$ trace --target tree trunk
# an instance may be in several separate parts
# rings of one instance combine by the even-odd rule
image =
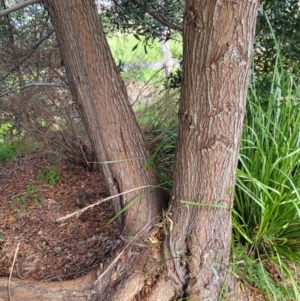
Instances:
[[[238,152],[242,128],[258,0],[187,0],[184,18],[184,60],[183,81],[179,117],[179,131],[173,189],[171,201],[173,215],[169,216],[170,232],[165,240],[163,256],[158,252],[153,256],[155,246],[146,247],[141,244],[133,244],[121,253],[112,268],[105,270],[109,263],[100,268],[96,276],[94,272],[77,281],[56,283],[45,285],[37,283],[28,285],[28,292],[33,294],[25,298],[24,287],[19,288],[14,280],[10,285],[14,296],[24,296],[21,300],[115,300],[130,301],[142,288],[150,271],[156,270],[157,283],[150,294],[141,300],[156,301],[160,300],[169,301],[180,295],[188,297],[192,300],[217,300],[221,287],[225,283],[231,244],[231,212]],[[145,168],[148,155],[142,136],[129,103],[125,88],[114,63],[92,0],[46,0],[45,4],[51,15],[62,53],[72,94],[80,109],[103,170],[110,192],[114,194],[145,185],[157,185],[155,170]],[[153,189],[139,200],[134,200],[140,191],[129,193],[113,202],[117,211],[132,203],[123,222],[125,234],[136,234],[145,226],[149,228],[154,225],[154,219],[163,207],[163,196],[161,190]],[[163,258],[168,270],[165,278],[161,268]],[[5,287],[6,282],[0,280],[0,288]],[[1,293],[0,298],[7,298],[7,292]],[[79,282],[82,286],[78,291]],[[115,293],[114,288],[120,289]]]
[[[231,220],[236,171],[240,140],[243,127],[243,121],[247,91],[258,0],[244,1],[188,0],[184,17],[184,27],[183,82],[179,115],[179,133],[171,204],[174,209],[172,219],[174,226],[166,242],[170,251],[170,256],[173,260],[169,260],[170,275],[178,291],[197,300],[217,300],[221,287],[225,281],[230,254],[232,225]],[[184,203],[185,200],[194,204]]]
[[[72,95],[77,104],[87,130],[96,152],[97,158],[106,179],[107,186],[112,196],[121,193],[134,189],[138,190],[115,198],[113,202],[116,213],[126,206],[130,207],[126,210],[125,217],[120,220],[120,224],[125,234],[136,234],[144,228],[148,229],[154,225],[155,219],[161,212],[164,204],[164,199],[161,189],[152,189],[158,182],[154,168],[145,166],[149,155],[140,130],[129,102],[125,86],[118,72],[101,25],[94,1],[90,0],[83,1],[79,0],[45,0],[45,6],[50,14],[56,33],[65,66]]]
[[[169,77],[172,71],[173,67],[173,63],[172,54],[168,40],[161,40],[160,43],[161,51],[162,49],[163,61],[164,77],[167,78]]]

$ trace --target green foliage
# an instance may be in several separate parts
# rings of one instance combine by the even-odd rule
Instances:
[[[250,116],[245,127],[240,154],[236,195],[236,203],[245,223],[248,227],[247,231],[241,231],[248,242],[253,241],[251,233],[255,235],[255,242],[258,246],[266,240],[265,233],[273,242],[268,246],[264,245],[264,250],[272,248],[273,243],[279,248],[283,244],[281,240],[287,235],[286,230],[290,228],[298,229],[299,215],[298,210],[300,199],[299,191],[300,187],[299,169],[300,159],[300,135],[299,131],[300,119],[298,96],[293,94],[294,80],[290,78],[285,82],[281,75],[277,73],[278,79],[277,85],[270,94],[268,108],[266,113],[260,105],[261,100],[253,85],[251,90],[252,96],[249,103]],[[299,237],[295,234],[295,240]],[[276,239],[280,240],[275,243]]]
[[[0,161],[12,161],[21,156],[34,152],[37,148],[38,145],[36,141],[29,139],[19,138],[21,139],[11,141],[7,141],[3,140],[3,142],[0,142]]]
[[[181,34],[176,31],[166,27],[157,21],[132,1],[130,0],[120,1],[118,0],[113,2],[110,6],[103,5],[101,9],[102,10],[101,17],[104,28],[107,33],[113,54],[119,68],[122,72],[122,76],[125,81],[140,81],[145,82],[157,75],[161,78],[163,73],[159,70],[145,65],[145,62],[160,62],[162,59],[159,43],[161,41],[168,41],[174,58],[182,54]],[[183,12],[184,2],[180,0],[167,0],[161,3],[156,1],[152,1],[141,2],[146,9],[149,9],[175,25],[181,26]],[[130,38],[126,46],[130,51],[130,63],[124,69],[124,64],[128,62],[128,58],[124,57],[124,52],[122,52],[123,58],[117,57],[114,49],[119,48],[120,44],[115,48],[110,40],[116,37],[113,33],[124,34],[135,39],[133,40]],[[174,49],[179,47],[179,51]],[[177,70],[174,74],[178,74]]]
[[[51,185],[53,185],[60,180],[62,176],[57,169],[57,167],[53,166],[52,166],[44,168],[39,174],[38,172],[37,179],[40,181],[46,182]]]
[[[175,91],[171,93],[168,92],[162,93],[160,98],[150,104],[145,104],[135,109],[138,121],[144,133],[145,138],[152,155],[148,161],[147,166],[155,166],[163,185],[167,190],[171,190],[172,186],[173,170],[175,155],[177,135],[177,117],[178,107],[179,91]]]
[[[256,82],[261,92],[265,91],[269,91],[273,81],[272,75],[278,59],[278,53],[280,53],[280,57],[281,65],[291,74],[299,76],[300,52],[300,13],[298,0],[291,0],[287,1],[277,0],[263,0],[258,12],[254,51],[254,66],[256,78]]]
[[[281,283],[270,275],[269,271],[265,267],[263,262],[259,258],[255,258],[254,254],[248,252],[246,248],[240,245],[236,245],[233,250],[233,261],[232,272],[237,275],[249,284],[259,288],[266,298],[268,300],[292,300],[293,295],[293,291],[288,287]],[[273,275],[274,277],[277,275]]]
[[[182,67],[178,68],[176,68],[169,76],[165,81],[164,84],[165,88],[167,88],[176,89],[181,87],[182,77]]]
[[[257,257],[270,260],[278,264],[282,274],[295,284],[294,289],[295,297],[300,298],[299,291],[290,270],[287,266],[287,262],[300,266],[300,176],[300,123],[299,80],[289,75],[276,65],[274,69],[273,82],[269,92],[269,97],[265,99],[266,92],[257,89],[254,82],[250,88],[246,122],[241,145],[237,178],[233,219],[234,229],[233,234],[236,242],[242,243],[255,253]]]
[[[20,194],[11,196],[11,200],[16,203],[19,203],[20,205],[20,210],[21,212],[25,212],[26,210],[27,201],[30,200],[34,201],[37,204],[42,204],[44,198],[41,192],[37,192],[36,189],[33,184],[27,184],[25,188],[25,192]],[[11,205],[14,207],[14,204]]]
[[[151,82],[160,81],[162,78],[162,69],[153,68],[149,69],[144,64],[140,64],[139,63],[135,64],[131,64],[126,70],[126,71],[121,72],[121,75],[124,81],[129,82],[138,82],[147,83]]]
[[[17,144],[14,142],[10,142],[6,144],[5,143],[1,143],[0,146],[0,161],[11,161],[15,160],[18,154]]]
[[[263,0],[258,13],[257,26],[257,33],[255,41],[255,46],[256,50],[255,61],[256,71],[264,74],[272,72],[275,65],[276,56],[278,52],[276,42],[280,45],[281,58],[286,69],[295,73],[296,69],[293,70],[294,66],[300,65],[300,23],[299,0],[293,0],[286,1],[278,0]],[[277,41],[273,40],[275,35]]]
[[[279,49],[280,49],[282,64],[286,70],[294,74],[300,75],[299,69],[300,61],[300,19],[299,0],[290,0],[286,1],[280,0],[262,0],[258,11],[254,50],[254,61],[256,80],[261,84],[261,90],[269,89],[272,82],[272,76],[270,76],[274,70]],[[182,67],[171,74],[170,78],[166,81],[165,85],[168,87],[175,88],[180,87],[182,78]]]
[[[12,128],[12,125],[11,124],[7,122],[4,122],[0,124],[0,142],[2,142],[8,137],[14,134],[17,134],[16,131],[15,132]]]
[[[158,39],[154,39],[152,44],[147,49],[147,54],[142,46],[141,41],[137,40],[135,34],[122,35],[118,34],[113,36],[108,37],[108,42],[118,69],[121,74],[123,79],[128,82],[139,82],[158,81],[162,79],[162,68],[151,68],[151,63],[156,62],[162,62],[162,54]],[[173,55],[180,55],[182,52],[182,45],[181,41],[168,41]]]
[[[133,34],[126,35],[122,35],[118,34],[119,35],[108,36],[108,42],[114,58],[117,62],[121,61],[127,64],[141,63],[141,62],[145,63],[161,61],[162,60],[162,56],[158,39],[154,40],[154,42],[150,49],[145,54],[143,47],[139,47],[138,41]],[[132,49],[136,46],[136,49]]]
[[[167,28],[157,21],[151,16],[130,0],[115,0],[110,7],[103,5],[101,16],[105,30],[109,33],[115,32],[128,33],[134,32],[137,37],[141,42],[146,51],[148,47],[152,45],[153,39],[157,38],[162,39],[169,39],[172,35],[174,31]],[[160,2],[153,0],[141,2],[144,7],[162,16],[166,19],[174,24],[181,25],[182,21],[184,2],[180,0],[167,0]]]
[[[44,199],[42,194],[40,192],[36,192],[35,186],[31,184],[27,184],[29,185],[26,185],[26,191],[24,197],[23,195],[23,200],[27,200],[30,199],[35,202],[35,203],[40,204],[42,203]]]
[[[261,89],[261,85],[254,80],[250,85],[244,131],[240,151],[235,198],[235,204],[233,210],[233,236],[234,240],[233,257],[243,261],[238,266],[240,275],[247,281],[260,288],[270,300],[287,300],[291,295],[296,300],[300,300],[299,290],[295,277],[293,266],[299,267],[300,259],[300,148],[300,82],[298,78],[294,77],[283,71],[278,57],[272,73],[268,76],[273,80],[269,92]],[[152,154],[148,164],[156,167],[167,189],[171,189],[176,140],[177,136],[177,96],[171,101],[162,100],[150,105],[144,105],[136,112]],[[283,281],[279,284],[265,268],[265,262],[276,266]],[[243,248],[243,256],[241,260],[237,245]]]

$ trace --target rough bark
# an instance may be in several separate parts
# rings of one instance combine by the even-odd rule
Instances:
[[[172,280],[178,291],[194,300],[217,300],[218,294],[225,281],[229,259],[231,243],[231,211],[233,200],[236,170],[240,139],[242,132],[246,98],[258,0],[247,1],[187,0],[184,20],[183,42],[184,46],[183,81],[179,115],[179,133],[171,204],[174,212],[172,218],[174,227],[166,241],[172,260],[168,261]],[[196,204],[186,204],[182,201],[188,201]]]
[[[173,213],[169,236],[165,240],[164,258],[168,267],[165,276],[159,271],[160,277],[151,294],[143,299],[156,301],[164,295],[162,300],[167,301],[177,296],[188,296],[193,300],[216,300],[226,275],[231,243],[231,210],[239,143],[242,129],[249,70],[258,0],[187,0],[184,22],[184,69],[179,118],[180,123],[173,192],[171,202]],[[51,14],[67,71],[70,88],[80,109],[94,145],[111,193],[116,193],[145,185],[155,185],[157,181],[154,170],[144,169],[148,154],[126,94],[124,85],[118,74],[92,0],[46,0],[45,5]],[[14,280],[11,284],[12,293],[18,292],[23,300],[131,300],[133,295],[141,289],[145,280],[144,273],[138,274],[146,266],[147,253],[141,251],[127,252],[101,279],[93,273],[74,281],[51,284],[36,283],[16,288]],[[124,221],[126,234],[131,233],[135,234],[151,221],[161,211],[163,197],[159,190],[153,190],[128,210]],[[137,194],[132,193],[119,200],[115,200],[114,205],[117,210],[130,203]],[[182,201],[194,202],[207,207],[183,204]],[[0,281],[0,288],[6,288],[6,279]],[[7,298],[0,289],[0,298]],[[127,270],[126,259],[132,266]],[[113,294],[114,287],[121,289]],[[114,160],[113,164],[102,163]],[[163,259],[158,257],[157,264]],[[34,294],[25,298],[26,294]]]
[[[140,130],[129,102],[125,87],[114,62],[96,10],[95,2],[91,0],[84,1],[78,0],[45,0],[45,6],[49,12],[54,26],[66,69],[69,83],[73,98],[77,103],[95,150],[110,192],[113,195],[136,188],[150,185],[154,186],[158,184],[154,169],[145,167],[148,157],[148,153]],[[155,217],[160,214],[164,203],[164,198],[161,190],[147,187],[124,195],[114,199],[113,203],[116,213],[129,204],[130,205],[120,223],[125,234],[136,234],[144,227],[149,229],[155,222]]]

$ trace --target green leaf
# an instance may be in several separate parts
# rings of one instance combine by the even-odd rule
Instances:
[[[139,43],[135,45],[132,49],[132,51],[135,51],[137,48],[139,44]]]
[[[141,41],[140,37],[136,34],[133,34],[133,35],[137,40]]]

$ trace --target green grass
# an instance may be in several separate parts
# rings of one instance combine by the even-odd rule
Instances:
[[[280,65],[279,57],[273,76],[273,82],[267,98],[265,96],[267,91],[261,91],[256,83],[251,84],[248,100],[247,116],[241,145],[237,178],[233,222],[233,233],[235,242],[243,244],[250,251],[254,253],[256,258],[272,262],[277,265],[283,279],[287,279],[293,289],[295,300],[300,300],[299,288],[294,277],[293,265],[300,267],[300,134],[300,104],[299,81],[283,71]]]
[[[162,70],[158,68],[150,68],[146,65],[152,62],[159,62],[163,60],[160,46],[158,38],[154,41],[152,46],[146,48],[147,54],[142,41],[140,41],[133,36],[135,35],[116,35],[112,37],[108,37],[108,42],[112,52],[113,56],[118,67],[122,71],[121,74],[125,81],[135,82],[144,82],[161,80],[163,75]],[[169,43],[173,57],[179,57],[182,53],[182,43],[180,42],[170,40]]]
[[[239,275],[240,278],[247,282],[251,286],[259,288],[261,292],[264,296],[266,300],[283,300],[281,301],[293,300],[293,290],[289,287],[285,287],[284,283],[276,280],[272,276],[265,267],[264,262],[259,259],[255,257],[255,254],[249,252],[244,246],[238,244],[233,247],[233,258],[232,273],[235,275]],[[278,275],[274,275],[275,277]]]
[[[127,63],[132,63],[130,64],[145,62],[152,62],[161,61],[162,59],[159,42],[155,43],[151,48],[147,47],[147,52],[146,54],[144,48],[140,42],[132,35],[124,36],[126,35],[116,35],[118,36],[109,37],[108,40],[109,45],[112,52],[113,56],[117,63],[120,61]],[[138,45],[135,50],[133,50],[136,45]]]
[[[112,37],[108,37],[108,42],[112,52],[114,58],[117,62],[120,60],[126,63],[157,62],[162,60],[162,55],[160,46],[158,38],[156,39],[151,47],[147,47],[147,54],[142,43],[142,42],[135,38],[134,35],[117,35]],[[169,40],[169,43],[173,57],[177,57],[182,54],[182,42],[178,41]],[[137,46],[135,50],[132,49]]]
[[[20,138],[15,140],[10,141],[2,140],[2,142],[0,142],[0,161],[6,161],[6,162],[15,160],[19,157],[33,152],[37,149],[38,145],[36,141],[29,139]]]
[[[141,82],[145,83],[161,81],[163,77],[163,73],[162,69],[155,68],[147,69],[144,68],[143,65],[137,64],[132,64],[134,65],[130,65],[126,71],[122,71],[121,74],[122,77],[125,82]]]
[[[237,268],[236,272],[242,279],[259,288],[269,300],[300,300],[299,285],[299,279],[295,271],[300,269],[300,100],[300,79],[293,77],[283,70],[280,64],[280,57],[274,69],[275,73],[268,76],[274,77],[268,91],[260,86],[260,79],[256,79],[250,85],[247,104],[247,111],[240,151],[235,192],[235,202],[233,210],[233,243],[232,256]],[[150,105],[144,105],[136,112],[152,154],[148,164],[155,165],[166,189],[171,190],[177,133],[177,101],[163,100]],[[269,265],[275,266],[281,279],[279,283],[265,267]]]
[[[175,146],[177,138],[177,118],[178,106],[179,92],[178,90],[171,93],[171,94],[163,92],[159,94],[159,98],[149,104],[144,104],[134,107],[138,121],[143,131],[145,139],[152,155],[148,161],[148,166],[155,166],[156,168],[164,188],[170,191],[172,187],[173,169],[175,158]]]

